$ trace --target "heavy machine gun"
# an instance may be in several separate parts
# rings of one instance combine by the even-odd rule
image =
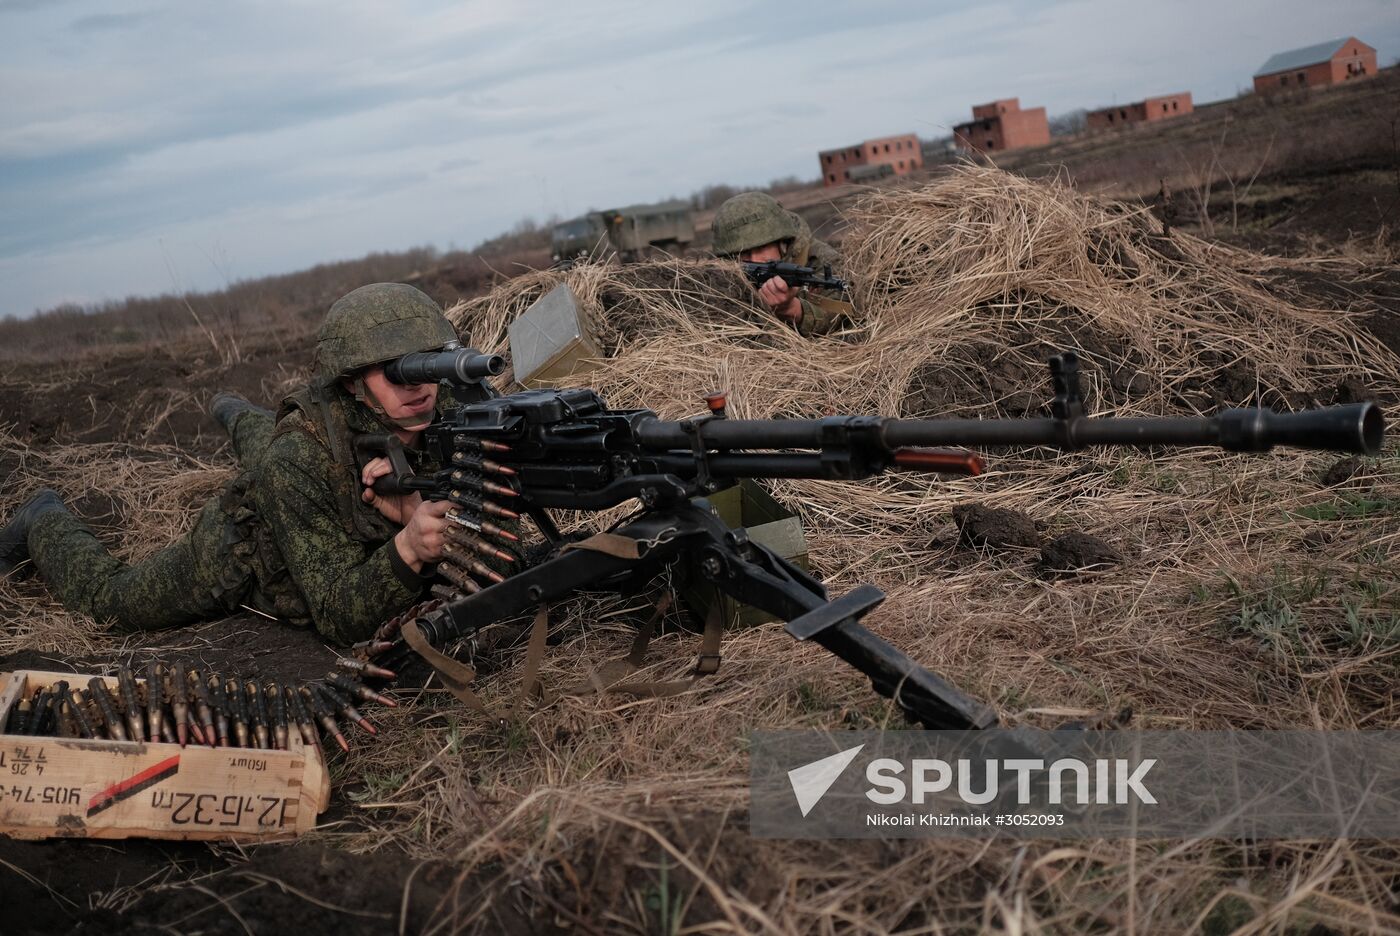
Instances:
[[[588,589],[635,593],[676,564],[737,600],[780,616],[791,637],[817,643],[869,677],[876,692],[898,704],[910,719],[934,730],[995,727],[997,714],[866,629],[860,619],[884,600],[880,589],[864,584],[832,601],[820,581],[719,520],[703,498],[742,479],[807,478],[856,481],[893,470],[979,474],[983,465],[978,455],[941,446],[1045,446],[1065,450],[1094,446],[1212,446],[1239,452],[1265,452],[1276,445],[1376,455],[1384,442],[1384,419],[1374,402],[1288,413],[1246,407],[1192,418],[1098,418],[1085,415],[1075,354],[1062,353],[1049,361],[1055,392],[1050,417],[1019,419],[906,419],[860,416],[767,420],[729,419],[723,394],[707,397],[708,413],[686,420],[662,420],[649,410],[614,410],[592,389],[532,390],[500,396],[486,380],[505,366],[500,358],[462,349],[407,357],[385,369],[393,381],[449,380],[460,406],[425,430],[426,444],[445,468],[431,477],[414,476],[392,436],[361,436],[355,444],[362,457],[388,452],[395,471],[374,485],[382,495],[413,491],[455,503],[449,514],[477,554],[514,559],[514,536],[493,520],[528,516],[552,548],[545,560],[505,578],[483,567],[477,581],[455,574],[463,589],[411,621],[413,643],[439,646]],[[601,511],[632,500],[639,509],[606,533],[578,543],[563,537],[548,512],[553,509]],[[397,621],[362,651],[391,669],[413,654]],[[712,649],[701,657],[697,672],[712,670],[719,660]]]

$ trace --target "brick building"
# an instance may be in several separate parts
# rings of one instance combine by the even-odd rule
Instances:
[[[852,181],[852,170],[861,167],[889,166],[893,175],[905,175],[921,167],[923,162],[921,144],[916,134],[903,135],[867,140],[857,145],[819,152],[819,158],[824,186],[840,185]],[[886,173],[868,172],[856,172],[857,182],[862,175],[871,178]]]
[[[1188,92],[1153,97],[1137,102],[1089,111],[1086,115],[1086,129],[1093,131],[1106,130],[1128,125],[1156,122],[1193,113],[1192,95]]]
[[[1018,97],[996,101],[972,107],[973,121],[954,126],[954,136],[958,146],[965,150],[974,150],[980,152],[997,152],[1032,146],[1046,145],[1051,141],[1045,107],[1021,110]]]
[[[1264,94],[1310,87],[1333,85],[1374,76],[1377,71],[1377,51],[1353,37],[1349,37],[1275,54],[1253,75],[1254,92]]]

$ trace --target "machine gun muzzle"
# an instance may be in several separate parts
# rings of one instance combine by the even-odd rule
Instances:
[[[1127,446],[1134,447],[1208,445],[1239,452],[1264,452],[1279,446],[1377,456],[1384,444],[1385,420],[1377,403],[1365,402],[1284,414],[1260,408],[1234,408],[1212,417],[1182,418],[1097,417],[1037,418],[1018,420],[888,420],[884,426],[884,439],[891,448],[927,445],[1048,445],[1068,450],[1097,446]]]
[[[1373,401],[1295,413],[1279,413],[1263,409],[1231,409],[1219,414],[1220,445],[1227,450],[1250,452],[1266,451],[1277,444],[1307,449],[1347,451],[1374,456],[1380,453],[1384,440],[1384,419],[1379,407]]]
[[[434,383],[445,380],[457,384],[473,383],[487,377],[500,375],[506,368],[505,358],[498,354],[484,354],[469,348],[457,348],[434,352],[419,352],[407,354],[385,365],[384,374],[390,382],[402,385],[414,385]]]

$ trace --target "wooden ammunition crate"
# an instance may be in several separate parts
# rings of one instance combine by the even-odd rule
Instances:
[[[263,841],[291,838],[312,828],[329,801],[329,777],[320,751],[293,737],[288,751],[198,746],[165,743],[38,737],[0,733],[0,835],[28,839],[55,837],[113,839],[135,837],[173,839]],[[35,688],[64,680],[77,689],[86,687],[92,674],[17,671],[0,674],[0,727],[6,724],[11,708]],[[116,678],[104,677],[114,695],[117,691]]]

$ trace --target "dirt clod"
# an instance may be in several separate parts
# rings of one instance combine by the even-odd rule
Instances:
[[[1084,571],[1102,571],[1122,563],[1124,559],[1122,553],[1103,539],[1080,531],[1072,531],[1056,538],[1044,546],[1041,551],[1040,565],[1044,575],[1051,577],[1073,574]]]
[[[1321,474],[1319,480],[1323,487],[1330,487],[1339,486],[1350,482],[1357,473],[1363,469],[1364,462],[1360,456],[1352,456],[1340,460],[1332,464]]]
[[[959,529],[961,542],[965,545],[976,548],[998,548],[1015,547],[1034,548],[1041,545],[1042,539],[1036,528],[1034,521],[1025,513],[1010,508],[996,508],[974,503],[955,505],[952,510],[953,519]]]

